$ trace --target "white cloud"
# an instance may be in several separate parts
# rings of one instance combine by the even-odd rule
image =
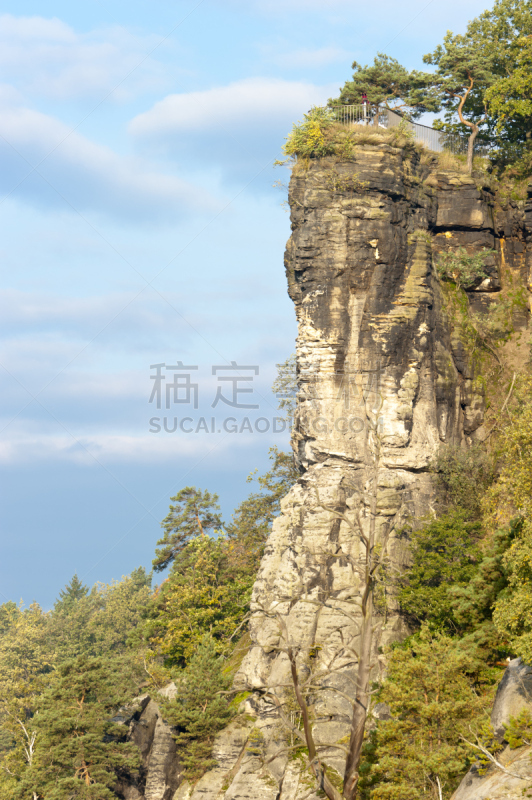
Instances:
[[[262,127],[265,123],[269,126],[308,109],[311,105],[326,101],[326,88],[307,83],[267,78],[247,78],[224,86],[202,91],[170,95],[155,104],[150,110],[135,117],[130,124],[131,134],[138,136],[162,136],[185,132],[207,131],[214,136],[218,130],[218,126],[242,127],[246,129]]]
[[[113,101],[122,100],[146,90],[162,87],[166,82],[164,66],[148,55],[161,39],[153,35],[139,38],[120,26],[83,33],[79,33],[60,20],[40,17],[18,17],[5,14],[0,16],[0,79],[13,84],[24,91],[37,94],[42,97],[64,100],[69,98],[94,97],[101,99],[111,91]]]
[[[157,103],[149,110],[135,117],[130,123],[129,132],[146,146],[155,146],[182,162],[193,157],[200,166],[214,162],[230,180],[248,180],[271,161],[279,157],[283,140],[296,120],[313,105],[324,104],[337,86],[319,86],[311,83],[259,77],[244,79],[224,86],[202,91],[169,95]]]
[[[248,433],[211,434],[204,432],[149,433],[149,422],[147,418],[143,432],[117,432],[97,430],[93,431],[72,428],[68,431],[58,425],[33,424],[27,421],[12,423],[4,432],[0,441],[0,465],[34,464],[38,462],[56,463],[61,462],[96,467],[100,464],[107,466],[113,464],[124,463],[130,466],[134,464],[158,464],[162,461],[173,461],[195,457],[207,456],[211,467],[215,464],[220,468],[230,452],[232,460],[237,454],[255,447],[259,438],[265,448],[281,442],[280,435]],[[168,428],[173,428],[173,415],[168,414]],[[5,424],[0,419],[0,428]]]
[[[143,159],[118,155],[110,148],[91,141],[55,118],[27,108],[7,103],[0,107],[0,191],[39,206],[72,210],[82,213],[89,210],[123,220],[168,220],[192,211],[211,210],[218,207],[208,195],[177,177],[156,171]],[[38,171],[31,170],[35,164]]]

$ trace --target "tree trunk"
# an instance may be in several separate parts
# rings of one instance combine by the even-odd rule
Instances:
[[[349,749],[344,776],[343,795],[346,800],[354,800],[357,795],[359,776],[359,768],[370,699],[371,656],[373,633],[373,602],[376,573],[382,557],[375,558],[378,479],[380,463],[380,443],[378,431],[375,429],[376,448],[373,467],[373,484],[371,498],[369,531],[366,543],[365,576],[365,590],[362,599],[362,625],[359,648],[359,658],[355,699],[351,727]]]
[[[371,651],[373,627],[373,586],[367,598],[365,615],[363,622],[359,652],[359,661],[357,675],[357,686],[351,728],[349,750],[344,776],[344,782],[343,795],[346,800],[352,800],[356,797],[359,778],[358,770],[360,763],[365,728],[370,698]]]
[[[474,143],[479,131],[479,127],[473,124],[471,133],[468,140],[467,163],[468,174],[471,175],[473,170],[474,148]]]

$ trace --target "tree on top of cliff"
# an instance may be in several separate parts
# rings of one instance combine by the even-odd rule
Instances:
[[[532,136],[532,12],[530,0],[496,0],[492,9],[484,12],[469,24],[466,35],[474,41],[477,47],[484,49],[493,58],[493,69],[496,79],[492,86],[484,93],[498,147],[512,156],[518,156],[523,144],[530,143]]]
[[[438,46],[434,52],[423,57],[425,62],[437,66],[431,93],[440,99],[446,114],[446,124],[441,126],[444,130],[465,132],[469,128],[468,165],[471,172],[473,143],[480,129],[497,145],[502,161],[513,162],[523,154],[523,144],[531,140],[532,100],[532,81],[530,77],[532,62],[532,14],[529,0],[496,0],[494,7],[470,22],[464,35],[460,36],[447,32],[443,44]],[[452,124],[458,117],[460,125]]]
[[[377,120],[377,106],[383,106],[392,110],[408,112],[410,116],[415,118],[424,112],[437,110],[437,104],[434,99],[426,90],[430,82],[430,75],[416,71],[409,72],[397,60],[379,52],[371,65],[362,66],[355,61],[351,64],[354,71],[353,78],[345,83],[338,98],[329,100],[327,105],[350,104],[362,104],[365,100],[371,111],[371,115]]]
[[[152,565],[156,571],[161,571],[171,564],[178,554],[190,540],[209,531],[222,528],[223,524],[219,513],[218,496],[194,487],[186,487],[177,493],[171,500],[175,505],[170,505],[170,512],[161,524],[165,532],[164,536],[157,542],[158,548]]]
[[[532,34],[518,38],[511,49],[515,52],[511,68],[506,75],[498,79],[486,92],[486,100],[488,109],[495,119],[495,130],[507,143],[514,144],[530,140],[532,136]]]
[[[422,59],[427,63],[438,67],[432,78],[431,96],[448,112],[448,118],[458,114],[460,122],[470,131],[468,141],[467,165],[470,175],[473,167],[474,144],[482,125],[487,122],[489,116],[484,92],[495,82],[493,53],[484,47],[479,47],[477,42],[467,35],[455,35],[449,30],[444,38],[443,44],[437,46],[433,53],[426,54]]]

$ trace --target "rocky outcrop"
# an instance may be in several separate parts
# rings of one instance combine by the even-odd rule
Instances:
[[[126,707],[121,709],[113,721],[127,727],[126,740],[135,744],[139,749],[141,764],[139,776],[134,778],[130,775],[123,775],[115,789],[117,796],[126,800],[171,800],[181,781],[181,770],[171,727],[164,722],[158,702],[147,694],[135,699]],[[170,684],[158,693],[169,698],[175,696],[175,684]]]
[[[506,745],[502,752],[497,754],[497,759],[502,768],[492,766],[486,773],[481,775],[476,767],[472,767],[453,796],[452,800],[519,800],[526,795],[532,783],[532,746],[526,746],[511,750],[504,739],[505,729],[512,717],[517,717],[520,712],[525,709],[532,711],[532,668],[525,664],[518,658],[510,662],[498,687],[491,715],[491,722],[495,735],[500,742]]]
[[[489,189],[473,178],[441,170],[412,147],[368,144],[358,146],[354,160],[326,158],[295,166],[290,188],[292,234],[286,250],[286,274],[299,325],[297,348],[299,391],[293,446],[302,476],[282,503],[282,513],[274,524],[253,593],[250,648],[237,675],[236,686],[248,695],[241,705],[241,715],[216,739],[217,768],[205,775],[194,788],[182,783],[175,800],[313,800],[312,786],[298,759],[291,756],[298,710],[294,703],[286,644],[294,645],[301,677],[308,681],[315,739],[323,760],[342,775],[345,755],[341,748],[349,729],[354,681],[361,586],[361,532],[367,533],[373,506],[377,541],[386,549],[392,569],[402,570],[408,558],[407,525],[433,511],[435,500],[429,465],[440,446],[469,444],[484,437],[484,389],[459,320],[452,318],[434,268],[433,254],[463,247],[471,253],[487,247],[496,251],[487,263],[488,277],[471,289],[471,303],[481,310],[500,289],[504,269],[510,269],[530,284],[532,204],[502,212]],[[375,678],[382,667],[382,647],[408,633],[392,594],[384,591],[378,601],[378,622],[373,643]]]
[[[251,693],[241,709],[250,721],[236,740],[233,728],[218,736],[218,751],[233,754],[190,791],[191,800],[230,798],[292,800],[309,795],[308,777],[288,755],[289,723],[298,713],[291,697],[286,642],[296,644],[301,673],[316,683],[312,705],[314,732],[323,759],[342,775],[344,758],[340,745],[348,733],[356,665],[348,645],[356,641],[360,573],[354,567],[363,556],[357,526],[367,528],[375,492],[377,540],[385,542],[392,567],[401,569],[409,555],[404,526],[432,511],[434,492],[428,466],[440,446],[448,444],[468,446],[482,431],[485,397],[459,323],[451,319],[433,265],[433,253],[465,247],[470,253],[483,248],[498,250],[487,262],[489,276],[471,292],[481,299],[501,288],[501,245],[493,194],[469,177],[436,170],[413,150],[370,144],[358,148],[355,159],[343,162],[328,157],[296,168],[290,182],[291,232],[285,259],[290,297],[294,301],[299,329],[297,348],[299,391],[293,447],[303,475],[282,503],[282,514],[275,522],[253,593],[250,649],[237,676],[237,687]],[[382,598],[379,624],[374,637],[375,674],[378,678],[381,646],[404,636],[407,631],[392,596]],[[240,751],[242,735],[249,739]],[[515,237],[515,214],[510,223]]]

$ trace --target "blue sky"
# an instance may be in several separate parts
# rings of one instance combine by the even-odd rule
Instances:
[[[353,59],[366,64],[379,50],[398,58],[407,68],[422,68],[422,55],[436,46],[448,28],[458,33],[487,6],[481,1],[376,0],[372,4],[349,0],[237,0],[190,2],[99,0],[76,2],[3,2],[0,15],[0,264],[0,373],[2,393],[0,452],[3,556],[0,566],[0,600],[36,600],[47,609],[75,571],[88,583],[119,578],[141,564],[149,566],[171,495],[188,484],[219,492],[225,518],[251,488],[244,479],[253,468],[266,469],[268,447],[287,444],[287,435],[270,431],[277,404],[270,391],[276,365],[294,350],[295,320],[285,285],[282,254],[290,228],[282,190],[272,184],[287,181],[286,170],[271,167],[292,124],[313,104],[323,104],[348,79]],[[168,410],[149,403],[154,364],[178,365],[198,366],[196,371],[162,370],[167,382],[180,373],[198,386],[198,406],[170,402]],[[232,383],[217,380],[237,373],[211,370],[233,362],[260,370],[238,373],[254,380],[233,385],[255,389],[252,394],[231,395]],[[205,417],[208,430],[153,433],[152,417],[180,420],[188,413],[187,431]],[[268,420],[269,432],[224,432],[222,420],[234,413],[239,429],[244,418]],[[214,401],[218,385],[232,401],[259,406],[247,411]]]

